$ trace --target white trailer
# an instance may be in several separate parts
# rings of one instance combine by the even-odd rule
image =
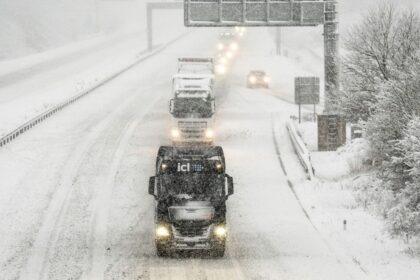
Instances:
[[[214,63],[212,58],[179,58],[178,61],[178,68],[177,73],[180,74],[193,74],[210,75],[214,75]]]

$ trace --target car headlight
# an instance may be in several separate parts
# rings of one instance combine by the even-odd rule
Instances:
[[[156,228],[156,237],[161,238],[169,237],[170,235],[169,229],[165,226],[163,225],[161,225]]]
[[[210,138],[210,139],[214,137],[214,133],[211,129],[207,129],[206,132],[206,138]]]
[[[223,50],[224,49],[224,45],[221,43],[219,43],[217,47],[219,51],[220,50]]]
[[[249,78],[249,81],[254,84],[256,81],[256,77],[252,76]]]
[[[223,58],[219,58],[221,59],[219,60],[221,64],[226,64],[227,63],[227,59],[225,57],[221,57]]]
[[[173,138],[179,138],[180,134],[180,131],[178,129],[174,128],[173,130],[172,128],[171,134]]]
[[[224,75],[226,72],[226,67],[223,65],[217,65],[216,68],[216,73],[220,75]]]
[[[234,43],[231,43],[230,48],[232,51],[237,51],[239,47],[237,43],[236,42],[232,42]]]
[[[267,83],[271,82],[270,81],[270,78],[267,76],[264,77],[264,82]]]
[[[223,226],[216,226],[214,230],[214,234],[218,237],[221,238],[225,238],[227,234],[227,231],[225,227]]]

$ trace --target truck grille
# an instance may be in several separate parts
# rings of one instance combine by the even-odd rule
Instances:
[[[178,238],[187,237],[208,237],[210,231],[210,227],[211,227],[208,223],[204,224],[203,222],[179,222],[173,226],[174,232],[175,237],[180,237]]]

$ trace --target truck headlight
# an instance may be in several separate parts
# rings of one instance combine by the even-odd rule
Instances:
[[[221,238],[225,238],[227,234],[226,228],[223,226],[216,226],[214,230],[214,234],[218,237]]]
[[[230,48],[232,51],[237,51],[239,47],[237,43],[236,42],[232,42],[234,43],[231,43]]]
[[[220,51],[224,49],[224,45],[221,43],[219,43],[217,47],[219,49],[217,50],[221,50]]]
[[[253,85],[256,81],[256,77],[252,76],[249,78],[249,80]]]
[[[264,82],[267,83],[271,82],[270,81],[270,78],[267,76],[264,77]]]
[[[226,58],[225,57],[221,57],[223,58],[220,58],[219,62],[222,64],[226,64],[228,62]]]
[[[169,229],[165,226],[163,225],[161,225],[156,228],[156,237],[161,238],[169,237],[170,235]]]
[[[214,133],[211,129],[207,129],[206,131],[206,135],[205,136],[210,139],[214,137]]]
[[[226,58],[230,59],[233,58],[233,53],[231,51],[227,51],[229,52],[226,52]]]
[[[178,129],[174,128],[173,130],[172,128],[171,134],[172,138],[179,138],[180,134],[180,131]]]
[[[217,74],[222,75],[226,74],[226,67],[223,65],[221,64],[216,66],[216,70]]]

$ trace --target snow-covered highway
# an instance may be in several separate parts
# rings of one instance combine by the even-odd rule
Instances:
[[[219,259],[194,257],[160,258],[156,256],[153,239],[154,229],[154,200],[147,193],[148,177],[154,174],[156,151],[161,144],[169,144],[168,136],[169,128],[168,100],[171,94],[171,79],[177,58],[185,56],[212,56],[216,45],[217,29],[204,32],[194,32],[91,94],[0,150],[0,233],[0,270],[2,279],[235,279],[266,279],[309,280],[363,279],[368,278],[351,260],[337,253],[312,224],[302,209],[290,186],[290,165],[297,166],[297,161],[286,132],[285,121],[295,109],[292,105],[272,96],[283,90],[250,90],[245,88],[245,73],[251,69],[253,60],[267,56],[268,47],[255,50],[256,46],[272,45],[269,36],[259,30],[250,30],[230,78],[230,90],[225,92],[218,107],[216,130],[216,143],[225,149],[228,173],[235,178],[235,195],[228,200],[228,215],[229,237],[226,257]],[[304,180],[304,172],[293,171],[293,180]],[[275,147],[276,140],[279,147],[280,159]],[[284,89],[285,96],[291,94]],[[285,172],[279,161],[285,165]]]

